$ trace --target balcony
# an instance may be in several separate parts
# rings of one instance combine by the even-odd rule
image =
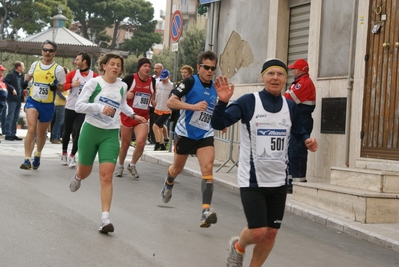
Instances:
[[[159,17],[165,20],[166,12],[164,10],[160,10],[160,12]]]
[[[179,9],[182,14],[183,15],[196,15],[197,13],[197,9],[196,5],[173,5],[172,10],[172,12],[174,12]]]

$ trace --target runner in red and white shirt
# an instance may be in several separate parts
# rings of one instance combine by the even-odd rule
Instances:
[[[61,164],[66,166],[67,164],[71,168],[76,167],[75,155],[78,150],[78,141],[81,128],[85,118],[85,114],[75,112],[75,105],[85,83],[91,79],[99,75],[91,70],[90,71],[91,61],[89,54],[80,51],[77,55],[73,63],[77,68],[66,75],[66,82],[64,86],[64,90],[70,90],[65,107],[64,130],[62,138],[62,151]],[[69,157],[67,152],[71,134],[73,135],[73,145]]]
[[[128,86],[127,101],[128,105],[132,107],[135,113],[143,117],[148,121],[150,115],[149,108],[150,102],[154,108],[156,106],[155,97],[155,80],[150,76],[151,66],[149,59],[145,58],[141,58],[138,62],[138,69],[137,73],[127,75],[123,80]],[[142,155],[143,153],[146,142],[149,127],[148,123],[141,123],[121,113],[121,128],[120,126],[121,144],[118,162],[115,175],[118,177],[122,177],[124,168],[124,163],[130,144],[133,131],[136,139],[136,145],[132,157],[131,162],[128,164],[127,169],[134,178],[140,178],[135,165]]]

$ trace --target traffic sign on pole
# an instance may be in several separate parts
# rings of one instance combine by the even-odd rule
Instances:
[[[172,50],[171,48],[172,52],[178,52],[178,44],[180,43],[176,42],[174,44],[173,42],[171,46]]]
[[[178,10],[176,10],[173,14],[171,19],[170,28],[170,36],[173,42],[177,42],[180,38],[183,30],[183,22],[182,13]]]

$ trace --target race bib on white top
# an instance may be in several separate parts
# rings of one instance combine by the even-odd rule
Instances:
[[[152,96],[148,93],[138,92],[136,92],[134,98],[132,107],[135,108],[145,110],[147,110],[150,102],[150,97]]]
[[[258,160],[261,161],[280,160],[284,158],[285,154],[287,135],[287,129],[257,129],[256,133],[256,141],[257,147],[256,145]]]
[[[106,116],[105,114],[101,113],[94,113],[92,116],[93,118],[110,125],[114,124],[115,118],[114,116]],[[106,97],[100,96],[99,101],[99,103],[105,106],[111,106],[115,111],[114,115],[115,114],[119,108],[119,103],[110,99]]]

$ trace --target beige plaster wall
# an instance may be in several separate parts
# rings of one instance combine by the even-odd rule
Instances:
[[[241,15],[247,16],[250,10],[260,8],[256,5],[247,5],[240,1],[222,1],[220,21],[223,21],[218,36],[218,54],[223,50],[232,31],[236,31],[250,46],[254,55],[254,61],[249,67],[240,69],[230,80],[237,85],[233,99],[245,93],[263,90],[259,74],[261,66],[266,58],[278,57],[286,61],[287,45],[288,22],[286,18],[289,17],[288,0],[270,0],[268,7],[266,3],[262,9],[263,18],[256,25]],[[322,98],[331,97],[348,97],[348,82],[347,77],[332,77],[325,79],[318,79],[317,75],[319,55],[319,42],[321,27],[321,6],[323,1],[315,0],[311,4],[311,17],[308,61],[310,66],[310,75],[315,84],[317,92],[316,109],[313,115],[314,119],[314,129],[312,134],[319,142],[318,152],[309,154],[308,169],[308,177],[309,181],[329,183],[330,179],[331,167],[346,167],[345,156],[347,151],[345,135],[331,134],[320,134],[321,108]],[[355,56],[355,69],[353,81],[350,128],[347,132],[349,136],[349,167],[355,167],[356,161],[360,156],[360,148],[361,144],[360,135],[362,124],[362,112],[365,68],[364,59],[367,41],[369,0],[359,1],[358,10]],[[219,149],[216,141],[216,157],[222,160],[226,155],[225,149]],[[257,15],[259,10],[253,10]],[[225,8],[222,3],[226,3]]]

